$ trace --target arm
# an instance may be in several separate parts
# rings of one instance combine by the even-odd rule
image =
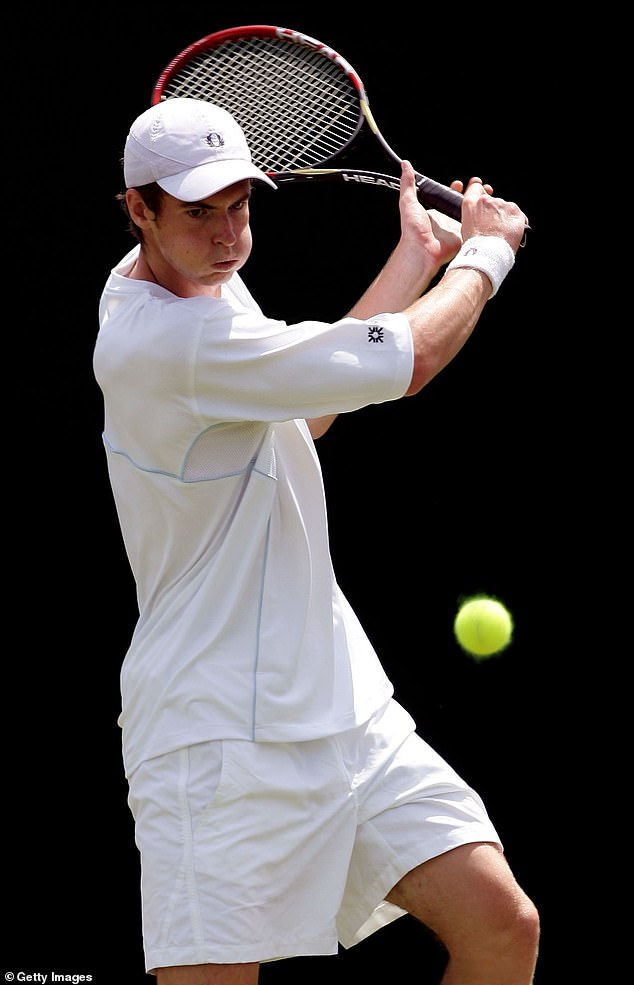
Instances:
[[[492,282],[484,272],[467,267],[449,267],[442,278],[431,290],[404,309],[404,313],[409,320],[413,338],[414,364],[412,379],[406,395],[417,393],[455,357],[470,336],[492,292]],[[492,189],[477,178],[472,178],[465,192],[462,210],[462,237],[465,242],[475,236],[492,237],[493,251],[503,249],[500,255],[513,257],[525,235],[526,216],[517,205],[492,196]],[[401,210],[413,207],[417,203],[415,181],[408,165],[403,170],[401,197]],[[457,190],[463,190],[459,181],[451,185]],[[495,241],[503,240],[507,245]]]
[[[336,413],[331,415],[324,415],[323,417],[307,419],[306,423],[313,439],[317,439],[323,435],[334,421],[338,415]]]
[[[351,316],[363,319],[382,312],[402,311],[415,301],[427,288],[439,269],[453,257],[461,245],[460,224],[434,210],[425,211],[420,204],[416,195],[404,197],[401,193],[399,204],[401,215],[401,235],[398,243],[383,269],[358,301],[349,312]],[[330,415],[306,421],[312,436],[316,438],[324,434],[338,415]],[[408,163],[407,167],[413,181],[413,170]]]
[[[409,162],[403,162],[399,207],[401,215],[401,236],[397,246],[378,276],[350,311],[352,316],[364,319],[383,312],[402,311],[408,318],[412,332],[414,363],[412,378],[406,396],[416,394],[455,357],[470,336],[491,294],[492,284],[486,274],[471,268],[448,269],[440,281],[423,296],[434,276],[457,254],[463,241],[475,236],[496,237],[505,240],[515,254],[524,236],[526,218],[517,205],[492,196],[492,188],[473,177],[464,194],[461,226],[431,211],[427,213],[418,201],[414,172]],[[316,437],[326,432],[336,415],[308,421],[311,434]],[[452,182],[453,189],[462,191],[462,182]]]
[[[348,314],[363,319],[380,313],[403,311],[417,300],[427,289],[438,271],[454,257],[462,244],[461,227],[456,221],[433,210],[426,211],[418,201],[413,170],[408,162],[404,162],[399,205],[401,220],[401,234],[398,244],[379,274]],[[452,187],[461,185],[456,181]]]

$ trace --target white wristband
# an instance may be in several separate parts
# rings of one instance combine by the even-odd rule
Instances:
[[[495,296],[502,282],[513,266],[515,261],[515,255],[510,245],[502,237],[488,236],[474,236],[465,241],[457,255],[447,266],[447,270],[459,268],[472,268],[483,272],[491,281],[493,289],[490,297]]]

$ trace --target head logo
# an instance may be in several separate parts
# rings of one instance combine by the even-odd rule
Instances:
[[[225,141],[221,134],[212,131],[207,135],[206,140],[207,144],[211,147],[220,147],[224,146]]]
[[[378,325],[370,325],[368,328],[368,341],[375,343],[383,343],[384,341],[383,335],[384,331],[383,327]]]

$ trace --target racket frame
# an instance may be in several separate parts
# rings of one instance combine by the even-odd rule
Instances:
[[[168,97],[165,90],[170,81],[195,57],[225,42],[237,40],[245,36],[279,39],[314,51],[333,62],[347,77],[356,91],[360,113],[357,128],[332,156],[323,160],[323,165],[337,157],[355,140],[365,122],[387,156],[400,166],[403,160],[389,144],[381,132],[371,111],[365,87],[358,73],[346,59],[331,47],[310,36],[289,28],[255,24],[229,28],[207,35],[186,47],[172,59],[158,77],[151,94],[151,102],[154,106]],[[263,168],[266,174],[278,184],[312,180],[349,182],[399,190],[400,177],[379,172],[344,167],[332,168],[321,166],[283,171],[273,171]],[[458,221],[461,220],[462,194],[415,171],[418,194],[421,201],[427,208],[435,208]]]

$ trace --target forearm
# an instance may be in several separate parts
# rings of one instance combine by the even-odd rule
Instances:
[[[401,311],[408,308],[418,298],[428,286],[436,270],[430,260],[426,271],[421,273],[420,261],[414,263],[411,253],[403,242],[399,243],[378,276],[348,314],[362,320],[384,312]],[[336,414],[306,420],[313,439],[321,437],[329,428],[336,418]]]
[[[437,285],[405,311],[411,326],[414,352],[414,369],[411,383],[405,395],[411,395],[419,391],[451,361],[462,348],[472,333],[477,322],[491,293],[491,283],[486,275],[477,270],[463,268],[448,271]]]
[[[351,316],[363,319],[385,312],[402,311],[414,303],[425,291],[438,270],[438,266],[429,258],[424,265],[404,241],[400,241],[379,274],[349,312]]]

